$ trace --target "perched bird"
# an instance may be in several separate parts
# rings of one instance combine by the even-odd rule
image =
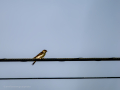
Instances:
[[[42,59],[46,54],[47,50],[44,50],[41,52],[32,59]],[[34,65],[36,61],[35,61],[31,64]]]

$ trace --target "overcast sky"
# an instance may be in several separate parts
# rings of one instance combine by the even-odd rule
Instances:
[[[32,58],[44,49],[48,51],[45,58],[75,58],[84,57],[82,58],[89,57],[120,57],[120,0],[0,0],[0,58]],[[117,61],[103,62],[98,61],[96,62],[90,62],[36,62],[34,66],[31,66],[32,62],[0,62],[0,78],[27,77],[89,77],[120,76],[120,62]],[[11,90],[15,89],[16,90],[21,90],[25,89],[34,90],[32,89],[39,90],[120,90],[120,79],[102,79],[96,80],[91,79],[87,80],[81,79],[79,80],[12,80],[0,81],[0,90],[8,89]]]

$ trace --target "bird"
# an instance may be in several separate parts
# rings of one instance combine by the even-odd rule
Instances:
[[[32,59],[42,59],[46,54],[47,50],[44,50],[41,52]],[[34,65],[36,61],[35,61],[31,64]]]

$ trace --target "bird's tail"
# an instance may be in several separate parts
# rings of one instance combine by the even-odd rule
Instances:
[[[35,61],[31,64],[34,65],[36,61]]]

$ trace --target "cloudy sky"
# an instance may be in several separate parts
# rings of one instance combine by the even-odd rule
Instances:
[[[45,58],[75,58],[84,57],[82,58],[89,57],[120,57],[120,9],[120,0],[0,0],[0,58],[32,58],[44,49],[48,51]],[[0,78],[27,77],[89,77],[120,76],[120,71],[117,69],[120,68],[120,64],[118,61],[102,62],[97,62],[91,61],[93,62],[37,62],[33,67],[31,62],[0,62]],[[20,89],[39,90],[81,90],[120,90],[120,79],[91,79],[87,80],[81,79],[83,80],[12,80],[0,81],[0,90],[8,89],[11,90],[15,89],[16,90]]]

